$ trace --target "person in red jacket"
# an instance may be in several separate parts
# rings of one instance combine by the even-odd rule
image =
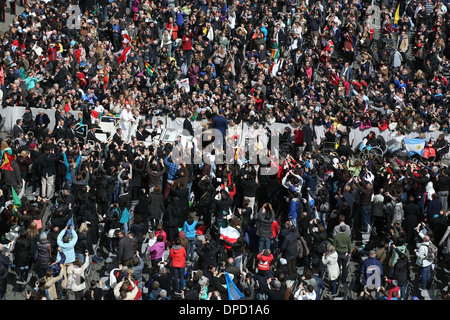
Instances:
[[[174,244],[170,250],[169,257],[170,263],[174,277],[174,287],[175,291],[181,291],[184,287],[184,276],[185,268],[186,252],[185,248],[181,244],[181,239],[176,237]]]
[[[182,47],[187,57],[187,65],[190,65],[191,59],[193,55],[192,52],[192,40],[194,37],[194,33],[193,35],[191,28],[190,30],[189,28],[188,33],[184,34],[182,38]]]
[[[303,128],[300,124],[297,129],[294,130],[294,135],[295,135],[294,139],[294,143],[296,151],[303,146]]]
[[[265,276],[270,273],[270,264],[271,262],[274,258],[269,249],[264,249],[262,252],[257,255],[257,259],[258,263],[257,265],[258,275]]]

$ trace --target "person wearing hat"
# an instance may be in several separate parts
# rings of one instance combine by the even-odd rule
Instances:
[[[369,253],[369,258],[364,261],[361,266],[360,270],[361,274],[361,283],[368,289],[375,289],[381,287],[381,282],[384,276],[383,269],[381,262],[376,258],[376,251],[372,249]]]

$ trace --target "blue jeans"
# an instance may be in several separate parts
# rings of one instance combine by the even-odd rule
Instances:
[[[403,286],[399,286],[400,295],[400,299],[401,298],[405,300],[406,300],[406,287],[408,286],[404,285]]]
[[[293,225],[297,228],[297,218],[296,217],[294,218],[289,218],[289,219]]]
[[[271,239],[269,238],[264,238],[260,237],[259,240],[259,253],[260,253],[265,249],[270,249]]]
[[[223,219],[223,218],[219,219],[216,219],[216,223],[218,227],[218,228],[220,234],[220,228],[222,227]]]
[[[327,226],[326,219],[327,218],[327,214],[326,212],[322,213],[323,212],[316,211],[316,216],[322,223],[326,230]]]
[[[177,268],[173,267],[174,275],[174,287],[175,291],[178,291],[183,289],[184,287],[184,278],[185,268]]]
[[[189,237],[191,238],[187,238],[189,245],[188,251],[187,254],[187,259],[189,259],[193,260],[194,258],[194,251],[195,237]]]
[[[429,288],[431,284],[431,265],[430,265],[426,267],[420,267],[421,279],[422,287],[428,289],[430,289]]]
[[[370,221],[371,205],[365,205],[367,206],[362,206],[362,230],[365,232],[367,232]]]

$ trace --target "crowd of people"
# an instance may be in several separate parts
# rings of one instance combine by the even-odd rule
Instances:
[[[3,299],[11,275],[25,285],[31,273],[36,280],[26,299],[49,300],[68,298],[94,300],[104,299],[269,300],[312,300],[335,297],[352,286],[361,299],[411,299],[435,285],[436,269],[450,271],[448,205],[450,170],[443,160],[448,152],[450,50],[447,39],[450,31],[448,7],[445,0],[407,1],[238,1],[39,1],[22,2],[23,14],[15,16],[7,32],[0,32],[0,94],[3,108],[27,107],[7,138],[1,141],[1,203],[0,294]],[[292,145],[294,150],[278,158],[257,143],[243,147],[233,164],[195,163],[191,159],[207,146],[202,143],[143,143],[160,133],[163,125],[157,117],[184,118],[183,127],[194,142],[193,124],[200,123],[204,132],[214,128],[223,133],[232,132],[224,146],[232,147],[242,122],[249,124],[255,135],[268,132],[267,126],[278,122],[287,125],[279,140]],[[387,154],[362,161],[348,136],[351,130],[367,130],[373,128],[392,131]],[[438,131],[439,139],[428,141],[438,153],[435,161],[396,158],[406,132],[421,135]],[[106,258],[111,252],[117,259],[107,283],[85,279],[91,264]],[[328,156],[322,155],[315,127],[324,127],[326,141],[336,142],[336,149]],[[101,121],[118,122],[117,131],[102,141],[98,137]],[[253,150],[269,157],[270,162],[253,164],[250,158]],[[349,273],[350,258],[360,266],[355,274]],[[55,126],[51,127],[47,109],[55,112]],[[369,133],[366,144],[377,144],[375,133]],[[188,161],[177,161],[174,150],[181,152]],[[70,9],[69,5],[79,5],[81,18]],[[450,299],[446,283],[441,298]],[[267,168],[275,168],[275,174],[261,174]]]

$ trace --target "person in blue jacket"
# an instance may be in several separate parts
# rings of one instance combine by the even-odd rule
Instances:
[[[74,247],[78,239],[78,236],[75,230],[71,224],[70,226],[66,226],[59,234],[57,238],[57,242],[58,246],[62,249],[62,253],[61,251],[58,252],[57,259],[58,261],[62,259],[62,254],[64,254],[66,258],[65,264],[66,263],[71,263],[75,261],[75,254]],[[67,234],[67,230],[70,229],[71,233],[71,237],[70,238]]]
[[[66,167],[66,183],[68,188],[71,189],[72,185],[72,171],[75,170],[75,172],[76,172],[82,158],[82,153],[80,149],[79,154],[79,155],[75,163],[75,165],[73,162],[69,162],[66,152],[67,151],[67,147],[63,147],[62,149],[63,153],[63,157],[64,163]]]
[[[362,284],[370,289],[375,289],[381,286],[381,281],[384,277],[382,264],[376,257],[376,253],[373,249],[370,252],[369,258],[364,261],[361,266],[361,280]]]
[[[194,258],[195,241],[196,233],[196,228],[198,221],[193,218],[195,217],[193,212],[191,212],[188,217],[188,219],[184,222],[183,227],[183,231],[185,232],[189,245],[188,251],[186,257],[188,260],[192,262]]]
[[[300,204],[299,199],[299,194],[295,191],[292,192],[292,197],[290,201],[289,208],[288,217],[289,221],[291,221],[294,226],[297,227],[297,219],[299,204]]]

